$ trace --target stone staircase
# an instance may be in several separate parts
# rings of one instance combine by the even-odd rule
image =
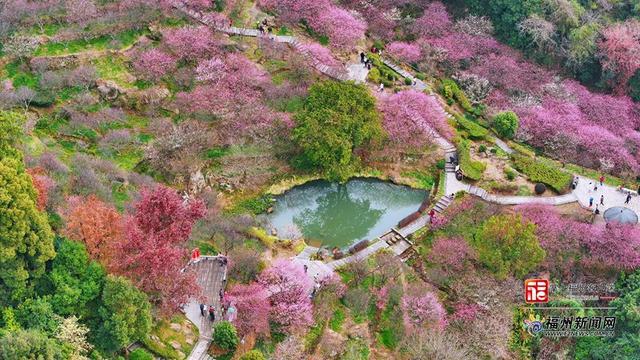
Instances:
[[[442,213],[447,207],[449,207],[453,200],[449,195],[444,195],[437,201],[433,208],[434,211],[438,213]]]
[[[486,200],[489,197],[489,193],[484,189],[474,186],[470,186],[469,189],[469,193],[471,194],[479,197]]]

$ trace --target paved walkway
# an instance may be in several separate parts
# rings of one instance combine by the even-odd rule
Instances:
[[[205,360],[212,359],[207,353],[211,341],[212,331],[212,323],[207,316],[203,317],[200,312],[199,304],[203,302],[208,305],[213,305],[215,310],[215,322],[221,321],[222,317],[221,306],[219,296],[220,289],[224,289],[226,282],[226,277],[227,267],[220,260],[225,257],[219,256],[201,256],[198,260],[189,263],[184,271],[194,271],[197,275],[197,283],[202,289],[202,293],[203,299],[191,299],[189,303],[183,309],[188,319],[194,323],[199,329],[199,339],[187,360]]]
[[[636,190],[625,189],[625,192],[620,192],[614,187],[605,184],[601,185],[595,180],[581,176],[577,176],[579,177],[577,188],[571,193],[576,196],[577,200],[582,207],[589,209],[595,209],[596,204],[602,215],[610,207],[622,206],[630,209],[640,216],[640,197],[636,196],[638,195]],[[624,204],[627,196],[626,192],[631,192],[632,196],[631,200],[629,204]],[[589,198],[593,197],[595,206],[589,207]],[[604,205],[600,205],[600,200],[601,196],[604,196]],[[596,184],[598,185],[598,189],[594,190]]]

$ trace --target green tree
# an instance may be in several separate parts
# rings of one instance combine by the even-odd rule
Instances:
[[[129,355],[129,360],[152,360],[155,358],[149,352],[141,348],[139,348],[135,350]]]
[[[356,169],[361,164],[357,151],[381,139],[383,134],[380,119],[375,106],[375,99],[365,86],[347,82],[326,81],[312,85],[302,111],[295,115],[296,126],[293,131],[293,139],[302,151],[298,164],[302,166],[320,169],[330,179],[345,181]]]
[[[230,322],[226,321],[222,321],[215,324],[213,330],[212,342],[221,349],[229,351],[233,351],[237,348],[238,340],[237,332],[235,328]]]
[[[77,315],[88,318],[95,309],[88,309],[87,305],[100,297],[106,274],[101,265],[94,261],[90,260],[84,244],[63,238],[57,238],[55,243],[57,255],[51,263],[51,269],[43,279],[42,291],[50,294],[54,312],[62,316]]]
[[[19,125],[22,118],[14,113],[0,112],[0,306],[4,307],[12,302],[16,302],[27,297],[33,280],[40,277],[45,269],[45,263],[55,256],[53,245],[53,235],[45,214],[39,212],[36,206],[37,196],[30,177],[25,171],[21,154],[14,147],[15,142],[20,136],[20,130]]]
[[[240,356],[239,360],[265,360],[265,358],[263,354],[258,350],[252,350]]]
[[[98,334],[98,339],[92,342],[107,352],[112,354],[135,341],[144,339],[151,329],[151,307],[146,295],[136,288],[125,278],[112,276],[108,276],[105,283],[102,296],[102,307],[98,310],[102,322]]]
[[[520,215],[495,215],[484,222],[474,237],[472,243],[477,251],[479,260],[501,279],[506,278],[508,274],[513,274],[517,277],[521,277],[531,271],[544,259],[545,253],[541,246],[535,233],[536,225],[530,222],[524,221]]]
[[[27,299],[18,306],[15,312],[16,318],[23,328],[28,329],[33,329],[38,330],[50,336],[55,333],[59,325],[59,319],[54,312],[52,306],[47,297],[39,297]]]
[[[63,354],[61,346],[55,339],[48,337],[44,334],[35,330],[19,330],[7,334],[0,339],[0,359],[7,360],[23,360],[27,359],[48,360],[57,360],[66,358]]]
[[[494,117],[493,122],[495,128],[499,135],[506,138],[513,138],[518,130],[519,124],[519,118],[514,112],[510,111],[506,111],[498,114]]]

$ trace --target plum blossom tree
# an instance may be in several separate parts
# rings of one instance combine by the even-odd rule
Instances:
[[[55,185],[55,181],[45,174],[44,169],[39,167],[27,169],[26,171],[31,177],[34,187],[37,192],[37,206],[40,211],[43,211],[47,205],[49,192]]]
[[[197,27],[188,27],[169,29],[163,33],[163,42],[167,47],[176,57],[189,61],[194,61],[205,58],[212,55],[216,48],[216,43],[210,29],[204,25]]]
[[[302,51],[306,51],[310,53],[312,57],[316,59],[321,63],[325,65],[333,67],[341,65],[339,61],[335,59],[335,58],[329,49],[323,46],[318,43],[311,43],[307,44],[303,44],[301,47]]]
[[[420,289],[414,289],[413,294],[405,293],[401,300],[401,305],[405,327],[408,330],[413,330],[424,327],[429,327],[438,330],[442,330],[447,326],[446,313],[444,308],[437,298],[433,293]]]
[[[441,36],[451,28],[452,24],[450,17],[443,3],[439,1],[433,1],[425,10],[423,16],[418,19],[414,24],[414,31],[420,35],[426,37],[434,37]]]
[[[302,266],[285,259],[276,259],[270,267],[264,270],[259,277],[259,283],[265,287],[269,295],[268,299],[271,305],[270,320],[281,327],[285,331],[291,331],[296,328],[312,324],[312,306],[309,297],[311,287],[311,283]]]
[[[412,44],[405,42],[392,42],[385,47],[386,52],[392,56],[402,61],[411,63],[416,62],[420,59],[421,55],[421,51],[419,45]]]
[[[618,78],[615,87],[616,91],[620,94],[624,92],[627,88],[628,80],[633,76],[634,72],[640,68],[640,43],[637,41],[640,36],[640,20],[632,19],[622,23],[617,23],[607,28],[602,31],[603,40],[598,45],[600,51],[604,58],[602,62],[603,68],[616,74]]]
[[[136,71],[143,75],[147,79],[155,81],[159,80],[163,76],[167,73],[175,69],[176,65],[176,60],[171,56],[157,49],[150,49],[139,54],[133,64]]]
[[[423,93],[413,90],[406,90],[382,99],[379,106],[380,110],[383,115],[383,126],[389,135],[391,141],[402,147],[411,148],[419,148],[433,141],[438,131],[441,136],[447,137],[451,136],[451,130],[445,119],[444,114],[438,102],[434,98]]]
[[[442,267],[447,271],[451,273],[462,271],[464,269],[465,261],[474,257],[474,253],[472,249],[463,238],[457,237],[450,238],[442,237],[438,237],[434,242],[431,250],[428,256],[429,261]]]
[[[122,218],[114,207],[100,200],[95,195],[91,195],[85,198],[77,197],[72,197],[68,199],[68,209],[63,213],[66,220],[66,225],[65,234],[71,239],[81,242],[85,245],[90,258],[97,261],[110,270],[113,268],[112,263],[115,252],[115,247],[123,242],[124,238]]]
[[[325,11],[320,13],[314,17],[307,18],[309,25],[316,31],[325,34],[329,39],[332,46],[339,48],[343,48],[353,47],[357,41],[363,38],[366,27],[366,23],[356,18],[349,12],[336,6],[331,6]]]
[[[198,288],[192,273],[180,271],[188,261],[188,250],[183,245],[189,238],[193,224],[205,214],[204,204],[197,200],[185,203],[175,190],[159,185],[152,189],[142,189],[139,201],[135,203],[134,210],[125,220],[126,240],[118,243],[113,261],[115,272],[130,278],[134,284],[147,293],[152,301],[159,305],[161,311],[166,314],[171,314],[187,301],[189,297],[197,294]]]
[[[271,312],[271,305],[269,301],[269,293],[261,284],[255,283],[247,285],[238,284],[232,287],[225,295],[225,299],[231,302],[237,309],[237,317],[233,324],[241,335],[255,334],[258,335],[268,335],[269,331],[269,316]]]

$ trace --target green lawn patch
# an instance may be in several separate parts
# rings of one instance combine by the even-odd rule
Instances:
[[[77,39],[66,42],[50,42],[40,45],[35,52],[34,56],[53,56],[71,54],[91,50],[104,50],[109,48],[113,48],[115,43],[115,48],[124,48],[134,43],[137,38],[145,33],[147,30],[137,29],[130,29],[117,34],[115,36],[109,35],[104,35],[89,39]]]
[[[342,326],[346,318],[344,310],[342,307],[338,307],[335,311],[332,317],[329,322],[329,326],[333,331],[340,332],[342,328]]]
[[[455,118],[459,126],[464,129],[468,133],[471,138],[476,139],[483,139],[489,134],[489,130],[463,116],[457,115],[456,114]]]
[[[320,322],[313,326],[307,333],[304,338],[304,344],[306,352],[311,352],[317,346],[324,331],[324,322],[320,320]]]
[[[482,162],[473,160],[471,158],[470,151],[471,145],[470,141],[465,139],[461,139],[458,143],[457,148],[458,155],[460,168],[461,168],[466,178],[478,181],[482,176],[482,174],[486,168],[486,164]]]
[[[516,154],[512,156],[514,167],[519,171],[527,176],[531,181],[543,183],[547,185],[557,192],[561,192],[567,189],[573,178],[571,174],[537,160],[533,158]]]
[[[118,85],[126,88],[130,88],[134,86],[131,82],[132,77],[129,73],[123,57],[119,56],[105,56],[93,60],[92,63],[95,67],[98,75],[101,79],[113,81]]]

